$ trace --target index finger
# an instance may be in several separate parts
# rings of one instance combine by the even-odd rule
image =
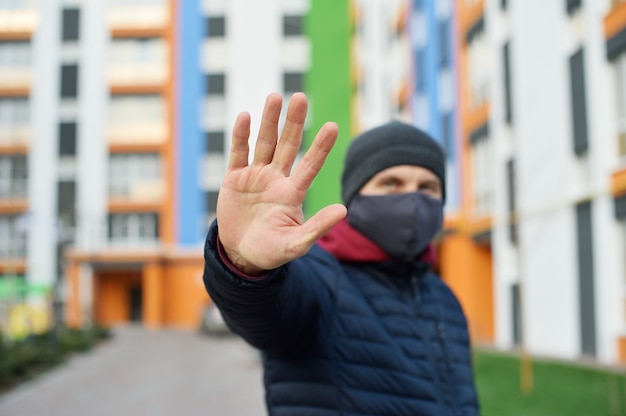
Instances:
[[[292,178],[295,182],[297,189],[304,191],[308,190],[311,184],[321,169],[337,138],[338,130],[336,123],[330,122],[326,122],[318,132],[310,148],[305,154],[293,173]]]
[[[250,113],[240,113],[237,117],[233,128],[232,141],[229,163],[229,169],[235,169],[245,167],[248,165],[249,146],[248,142],[250,134]]]

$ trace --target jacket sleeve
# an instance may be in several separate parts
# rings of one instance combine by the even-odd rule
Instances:
[[[319,277],[319,270],[306,264],[306,260],[300,259],[282,266],[257,279],[248,279],[235,273],[222,261],[218,252],[217,241],[218,228],[215,220],[209,230],[204,250],[205,266],[203,279],[206,289],[213,301],[220,310],[226,323],[233,332],[239,335],[254,347],[270,352],[282,354],[305,348],[315,343],[321,328],[320,310],[330,308],[331,296],[329,290]]]

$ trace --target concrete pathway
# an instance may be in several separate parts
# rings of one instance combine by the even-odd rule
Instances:
[[[152,331],[130,326],[115,329],[113,338],[86,353],[73,356],[64,364],[0,396],[0,416],[36,416],[40,415],[79,416],[131,415],[135,416],[206,415],[234,416],[247,415],[266,415],[263,394],[261,365],[257,352],[235,337],[212,337],[195,333],[168,330]]]

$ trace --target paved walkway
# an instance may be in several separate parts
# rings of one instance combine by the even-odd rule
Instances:
[[[68,362],[23,385],[0,396],[0,416],[36,416],[40,415],[65,416],[90,416],[131,415],[135,416],[206,415],[234,416],[249,415],[266,415],[263,394],[261,368],[258,354],[240,340],[232,337],[215,338],[194,333],[166,330],[153,332],[137,327],[124,327],[114,330],[114,338],[86,353],[73,356]]]

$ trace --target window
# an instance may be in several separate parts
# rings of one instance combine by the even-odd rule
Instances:
[[[13,69],[18,68],[27,68],[31,66],[31,46],[29,41],[0,41],[0,67]]]
[[[283,90],[286,95],[291,95],[292,93],[299,92],[303,91],[303,79],[304,77],[302,73],[291,72],[283,74]]]
[[[207,83],[206,81],[207,89],[207,95],[225,95],[225,74],[211,74],[207,75]]]
[[[208,132],[206,138],[207,138],[206,149],[207,153],[215,153],[224,154],[225,150],[225,131],[214,131],[212,132]]]
[[[486,41],[482,31],[475,39],[469,47],[468,58],[469,63],[468,67],[470,88],[470,104],[475,108],[482,106],[489,99],[489,71],[486,60],[486,56],[488,52],[486,49]]]
[[[511,310],[512,326],[511,324],[512,332],[512,339],[514,345],[519,345],[522,339],[521,328],[521,304],[520,287],[519,283],[513,283],[511,286]]]
[[[30,114],[29,101],[27,97],[9,97],[5,98],[0,98],[0,129],[4,128],[21,127],[28,126],[30,123]]]
[[[614,209],[615,217],[619,220],[626,222],[626,194],[614,198]],[[624,242],[626,246],[626,239]]]
[[[206,29],[207,37],[212,38],[216,38],[225,37],[226,31],[226,21],[224,16],[217,16],[213,17],[208,17],[206,20],[207,27]]]
[[[20,226],[20,222],[24,222],[22,216],[12,215],[0,215],[0,259],[7,259],[24,258],[26,255],[26,236],[25,227]]]
[[[62,122],[59,126],[59,156],[76,156],[76,150],[77,126],[75,122]]]
[[[517,244],[518,240],[518,224],[516,216],[516,186],[515,163],[515,159],[511,159],[507,162],[506,171],[508,201],[509,227],[509,236],[510,240],[513,244]]]
[[[58,184],[58,201],[57,208],[58,216],[61,222],[61,226],[65,229],[61,231],[67,231],[67,228],[73,228],[76,223],[76,210],[75,206],[76,196],[76,182],[72,180],[73,181],[60,181]]]
[[[616,90],[617,123],[617,133],[618,139],[617,150],[619,155],[626,158],[626,52],[622,52],[617,56],[613,62],[614,72],[615,72]]]
[[[492,144],[489,135],[489,129],[488,125],[484,125],[472,133],[470,140],[471,144],[472,176],[473,182],[474,214],[478,217],[487,215],[492,211],[493,193],[492,154]]]
[[[510,58],[510,42],[507,42],[503,47],[502,55],[503,57],[503,66],[504,86],[504,90],[505,98],[504,96],[505,106],[505,120],[508,124],[512,124],[513,120],[512,95],[511,65]]]
[[[451,66],[450,36],[450,24],[449,19],[445,21],[439,22],[439,34],[440,52],[440,65],[443,69]]]
[[[284,15],[283,18],[283,36],[286,37],[296,36],[300,36],[304,34],[303,16],[299,15]]]
[[[490,85],[490,76],[489,47],[484,28],[484,18],[481,18],[468,32],[466,37],[468,48],[468,74],[470,90],[470,104],[475,108],[482,106],[489,99]]]
[[[109,214],[109,240],[112,245],[151,245],[158,242],[158,215],[155,213],[131,213],[117,214]]]
[[[566,0],[566,9],[568,14],[571,15],[578,10],[581,6],[581,0]]]
[[[79,39],[79,32],[80,10],[75,8],[70,9],[63,9],[62,14],[62,41],[75,41]]]
[[[583,355],[595,356],[596,351],[595,298],[595,287],[593,245],[592,203],[588,201],[577,205],[576,208],[578,247],[579,293],[580,343]]]
[[[441,118],[441,139],[447,153],[448,159],[453,159],[455,151],[454,146],[453,121],[453,115],[450,113],[445,113]]]
[[[211,190],[206,192],[206,200],[207,212],[210,216],[215,214],[217,205],[217,202],[219,191],[215,190]]]
[[[0,156],[0,198],[24,198],[27,194],[27,159],[25,155],[10,155],[8,156]]]
[[[165,117],[165,102],[162,96],[157,94],[144,94],[140,95],[115,95],[111,97],[110,105],[108,114],[109,118],[109,123],[113,125],[120,124],[132,124],[150,122],[161,122]]]
[[[166,44],[163,38],[158,37],[152,38],[147,38],[133,38],[129,39],[123,38],[118,38],[112,39],[108,53],[108,60],[110,64],[114,66],[127,65],[154,64],[165,62],[166,48]]]
[[[587,114],[586,107],[585,77],[584,66],[584,51],[581,49],[572,56],[569,61],[570,73],[571,97],[574,142],[573,144],[575,155],[581,155],[587,152],[588,148]]]
[[[75,64],[66,64],[61,66],[61,98],[76,98],[78,94],[78,66]]]
[[[133,154],[111,154],[109,160],[109,196],[116,198],[141,198],[156,199],[161,197],[159,185],[162,177],[161,160],[159,154],[153,153],[135,153]]]
[[[426,76],[425,53],[425,49],[418,49],[415,54],[415,66],[416,88],[418,92],[425,92],[426,86]]]

